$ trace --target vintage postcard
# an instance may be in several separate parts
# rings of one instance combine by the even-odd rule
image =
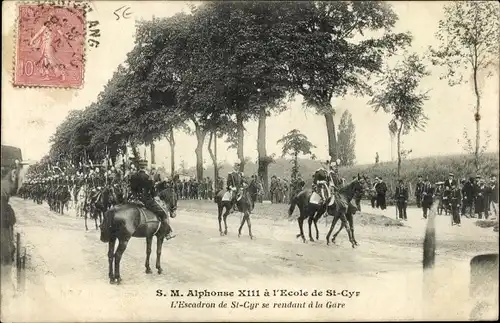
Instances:
[[[7,322],[262,321],[343,321],[498,320],[499,76],[500,5],[494,1],[391,1],[188,2],[174,1],[7,1],[2,2],[2,120],[1,277],[0,321]]]

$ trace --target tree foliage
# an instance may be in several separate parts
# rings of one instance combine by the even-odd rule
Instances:
[[[439,47],[430,49],[433,64],[445,67],[446,71],[440,78],[448,80],[450,85],[460,84],[473,78],[464,78],[465,73],[472,73],[476,70],[484,70],[483,77],[492,76],[492,70],[498,68],[500,28],[500,8],[497,2],[491,1],[461,1],[449,3],[445,8],[445,17],[439,23],[436,37],[440,43]]]
[[[481,102],[482,91],[480,82],[493,75],[494,70],[498,71],[498,60],[500,53],[500,8],[497,2],[489,1],[469,1],[465,2],[455,2],[448,4],[445,8],[445,18],[440,21],[436,36],[440,43],[439,48],[430,48],[431,55],[433,64],[444,66],[446,71],[440,78],[447,79],[450,85],[455,85],[469,80],[473,82],[474,93],[476,97],[474,119],[476,126],[476,136],[474,152],[476,169],[479,170],[481,150],[480,138]],[[463,78],[468,74],[470,78]]]
[[[428,70],[418,55],[413,53],[407,56],[392,69],[388,69],[384,78],[380,79],[377,83],[380,87],[378,91],[370,101],[369,104],[373,106],[375,113],[381,109],[385,112],[391,114],[392,118],[389,124],[389,129],[391,133],[397,135],[398,151],[398,175],[400,171],[402,155],[403,151],[401,147],[401,136],[407,134],[412,130],[422,130],[425,126],[427,118],[424,112],[424,104],[428,97],[427,92],[423,92],[419,91],[419,86],[422,79],[429,74]]]
[[[297,175],[299,172],[299,167],[298,160],[299,156],[314,155],[311,150],[316,147],[309,141],[307,137],[298,130],[297,129],[293,129],[276,142],[282,146],[282,157],[288,156],[292,156],[292,165],[293,163],[291,174],[292,180],[295,180]]]

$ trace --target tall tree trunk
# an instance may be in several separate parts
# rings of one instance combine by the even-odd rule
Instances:
[[[134,158],[138,160],[137,161],[141,158],[140,157],[139,151],[135,142],[131,142],[131,146],[132,152]]]
[[[218,172],[217,151],[217,144],[216,139],[217,141],[217,135],[216,130],[211,132],[210,133],[208,144],[208,150],[213,163],[214,171],[214,191],[218,190],[217,189],[216,184],[217,186]],[[212,142],[212,137],[213,139],[214,145],[214,149],[212,150],[211,144]]]
[[[265,199],[267,198],[269,193],[269,183],[268,170],[270,161],[267,155],[266,146],[266,123],[267,115],[265,107],[261,107],[259,112],[258,135],[257,145],[258,153],[258,176],[262,181],[264,192]]]
[[[292,180],[294,183],[297,177],[298,171],[298,153],[296,150],[294,153],[294,170],[292,172]]]
[[[397,137],[397,151],[398,157],[397,172],[397,176],[398,180],[400,179],[401,161],[401,135],[403,127],[403,125],[401,124],[398,130]]]
[[[201,181],[203,177],[203,150],[204,140],[206,136],[206,130],[202,129],[198,122],[197,123],[194,119],[192,120],[195,125],[195,132],[197,140],[197,145],[195,150],[196,156],[196,177],[198,181]]]
[[[476,131],[475,150],[474,153],[475,160],[474,162],[476,170],[476,172],[479,171],[480,161],[479,162],[480,155],[479,157],[480,151],[480,118],[481,120],[480,113],[480,96],[477,79],[477,67],[474,67],[473,71],[474,85],[474,89],[476,97],[476,113],[475,113]]]
[[[333,113],[325,113],[324,115],[326,123],[327,128],[328,140],[328,150],[330,158],[334,160],[338,159],[337,154],[337,145],[336,134],[333,116]]]
[[[171,163],[171,178],[172,176],[172,179],[176,172],[175,171],[175,140],[173,127],[172,126],[169,130],[167,137],[167,139],[170,145]]]
[[[244,130],[243,119],[240,113],[236,115],[237,127],[237,156],[239,160],[239,170],[240,172],[244,172],[245,161],[244,154]]]
[[[150,147],[151,163],[151,167],[155,166],[156,162],[155,164],[155,145],[153,139],[150,143]]]

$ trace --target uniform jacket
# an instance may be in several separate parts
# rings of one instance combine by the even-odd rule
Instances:
[[[405,187],[397,186],[395,192],[395,194],[394,199],[400,202],[404,202],[408,201],[409,196],[408,189]]]
[[[417,182],[415,190],[415,195],[418,199],[419,198],[422,196],[423,186],[424,188],[424,183],[422,182]]]
[[[140,198],[152,198],[154,195],[154,190],[153,183],[150,179],[148,175],[143,171],[139,171],[131,176],[130,180],[130,184],[131,192],[135,195]]]

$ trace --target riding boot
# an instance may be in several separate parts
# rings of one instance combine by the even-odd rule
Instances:
[[[163,222],[163,224],[167,233],[166,232],[165,239],[168,240],[169,240],[176,237],[176,235],[173,235],[173,231],[170,225],[167,220],[168,219],[164,219]]]

